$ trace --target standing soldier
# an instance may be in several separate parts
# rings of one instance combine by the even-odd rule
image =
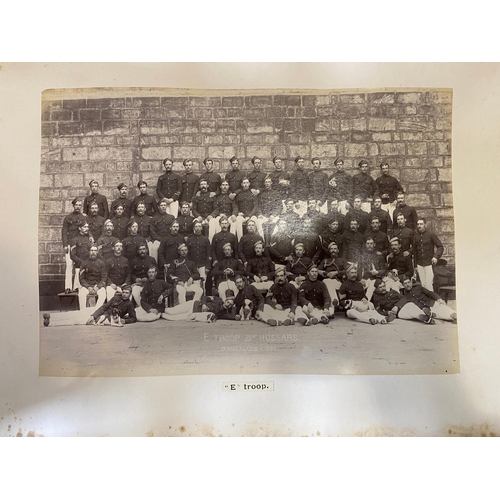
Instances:
[[[130,218],[132,214],[132,209],[133,203],[131,199],[127,198],[128,191],[128,187],[124,183],[120,183],[117,187],[120,196],[111,203],[110,212],[112,218],[116,214],[116,209],[119,205],[123,206],[124,210],[124,214],[127,219],[131,219]]]
[[[98,248],[98,257],[105,262],[108,258],[112,256],[114,250],[114,246],[115,242],[119,241],[118,238],[114,237],[113,234],[114,227],[112,221],[108,219],[104,224],[104,229],[103,233],[96,243]]]
[[[179,245],[185,242],[185,237],[179,233],[179,225],[177,221],[174,221],[170,227],[170,234],[163,238],[160,245],[158,254],[159,256],[159,274],[161,277],[166,276],[168,268],[177,257],[178,253],[177,249]]]
[[[134,259],[137,253],[137,249],[139,244],[147,244],[146,239],[138,234],[138,223],[131,219],[127,225],[128,235],[122,240],[123,246],[123,254],[126,259],[130,262]]]
[[[179,210],[178,202],[182,189],[182,181],[181,176],[177,173],[172,171],[173,167],[173,161],[166,157],[162,162],[165,169],[165,173],[159,177],[157,184],[156,191],[159,201],[166,200],[167,206],[167,213],[176,217],[178,216],[178,208]]]
[[[115,208],[115,215],[111,221],[113,225],[113,234],[117,239],[122,240],[127,236],[127,226],[131,218],[127,218],[124,212],[125,208],[123,204],[118,204]]]
[[[216,197],[216,205],[214,210],[212,213],[212,218],[209,223],[209,234],[208,236],[211,243],[215,234],[221,230],[220,222],[223,216],[227,220],[231,228],[231,233],[235,235],[236,233],[236,217],[238,213],[237,207],[229,192],[229,184],[227,180],[221,182],[221,194]]]
[[[336,170],[333,174],[331,174],[328,180],[328,186],[326,194],[327,199],[330,200],[337,199],[339,211],[342,215],[346,215],[348,211],[352,197],[356,193],[353,193],[353,180],[351,176],[344,171],[344,161],[338,157],[334,163]]]
[[[298,156],[295,159],[296,170],[290,175],[290,184],[291,196],[295,202],[298,202],[299,206],[299,216],[306,212],[307,208],[307,200],[309,199],[308,184],[308,177],[307,173],[304,169],[305,165],[304,157]]]
[[[181,176],[182,184],[182,188],[181,193],[179,199],[180,202],[188,202],[190,209],[192,204],[192,200],[198,190],[199,182],[199,176],[193,172],[193,163],[191,159],[184,159],[183,164],[185,171]]]
[[[220,186],[222,181],[221,176],[217,173],[213,172],[214,165],[213,164],[213,160],[207,157],[203,162],[205,167],[205,171],[200,176],[200,184],[202,180],[207,181],[208,185],[208,190],[210,197],[214,198],[220,194]]]
[[[358,263],[359,261],[364,242],[364,237],[358,230],[358,222],[355,218],[350,223],[349,229],[343,233],[343,250],[342,257],[347,261],[351,263]]]
[[[290,189],[290,176],[282,167],[282,159],[276,155],[273,159],[273,162],[275,169],[271,174],[269,174],[272,180],[273,187],[279,194],[279,200],[284,204],[285,200],[288,198]],[[284,207],[282,207],[281,213]]]
[[[85,214],[89,214],[90,207],[93,202],[97,203],[98,207],[98,215],[102,217],[106,220],[109,216],[108,203],[106,197],[98,193],[99,187],[99,183],[95,180],[91,180],[89,183],[91,194],[84,198],[83,211]]]
[[[147,183],[143,180],[138,182],[137,186],[140,194],[133,199],[133,214],[137,214],[137,205],[142,202],[145,206],[145,214],[151,217],[159,211],[155,198],[147,193]]]
[[[371,213],[371,203],[373,199],[378,193],[378,187],[374,180],[368,172],[368,164],[367,160],[363,159],[357,164],[361,172],[353,176],[353,195],[358,195],[361,197],[362,201],[361,209],[367,213]]]
[[[192,208],[193,215],[206,229],[205,235],[209,233],[208,229],[212,215],[216,208],[216,198],[209,193],[209,186],[208,181],[203,179],[199,184],[200,190],[197,196],[193,197]]]
[[[415,209],[407,205],[405,201],[405,193],[398,193],[396,201],[397,205],[393,213],[393,227],[396,228],[398,227],[397,218],[399,214],[403,214],[405,217],[405,226],[414,231],[417,229],[417,219],[418,217]]]
[[[244,178],[241,183],[241,188],[242,188],[235,198],[235,202],[237,206],[238,212],[236,219],[236,235],[239,241],[243,235],[243,224],[247,223],[251,220],[255,222],[257,230],[262,237],[263,238],[262,224],[258,221],[256,216],[258,209],[257,198],[250,190],[250,181],[246,178]]]
[[[210,271],[212,258],[210,242],[206,236],[202,235],[202,223],[196,220],[193,227],[193,233],[187,236],[186,241],[189,259],[194,262],[201,277],[205,280],[207,275],[207,267]]]
[[[70,256],[70,249],[69,242],[79,234],[79,230],[78,223],[86,221],[86,216],[82,213],[83,203],[80,199],[76,198],[71,201],[73,208],[73,212],[65,217],[63,221],[62,232],[62,240],[63,250],[65,253],[66,266],[65,277],[65,292],[68,293],[75,289],[73,282],[73,271],[74,267],[73,262]]]
[[[151,236],[151,222],[152,218],[146,214],[146,206],[144,202],[139,202],[136,207],[136,214],[129,220],[136,222],[138,225],[138,232],[137,234],[143,237],[150,242]]]
[[[157,260],[158,258],[158,252],[162,238],[166,237],[170,232],[170,226],[175,221],[175,217],[167,212],[168,205],[166,200],[162,200],[159,204],[159,212],[152,217],[150,225],[151,236],[150,255]]]
[[[380,223],[379,218],[375,217],[371,219],[370,228],[364,233],[365,241],[369,238],[373,238],[375,245],[375,250],[377,255],[381,256],[385,259],[389,251],[389,239],[386,233],[380,232]]]
[[[401,249],[406,255],[413,254],[413,246],[414,238],[415,234],[413,230],[406,226],[406,219],[403,213],[399,213],[396,217],[397,226],[392,232],[392,237],[398,238],[401,243]]]
[[[184,202],[180,202],[180,213],[176,220],[179,224],[179,233],[185,237],[190,234],[192,234],[193,230],[194,217],[190,215],[190,203],[186,201],[182,201]]]
[[[444,249],[442,244],[437,235],[431,232],[426,230],[426,222],[424,218],[417,219],[417,231],[415,232],[414,247],[415,262],[420,280],[423,287],[432,292],[433,290],[433,282],[434,276],[433,267],[442,256]]]
[[[225,180],[228,182],[229,186],[230,199],[233,200],[235,199],[237,191],[241,190],[241,183],[244,178],[246,178],[246,174],[242,171],[239,170],[239,162],[238,157],[234,156],[229,160],[232,170],[225,174]]]
[[[362,200],[360,196],[355,196],[353,200],[353,207],[349,208],[348,212],[345,217],[345,223],[348,228],[352,220],[358,220],[358,230],[361,234],[365,232],[369,226],[369,219],[367,213],[361,209],[362,204]]]
[[[309,191],[309,199],[316,201],[317,209],[323,213],[327,213],[328,207],[324,207],[326,199],[325,194],[328,183],[328,176],[325,172],[321,170],[321,160],[318,158],[313,158],[311,161],[313,167],[313,171],[309,175],[308,179]]]
[[[266,177],[265,173],[261,171],[262,165],[262,161],[258,156],[254,156],[251,161],[254,167],[253,171],[249,172],[248,177],[250,184],[250,190],[254,196],[258,196],[260,192],[264,189],[264,181]]]
[[[392,221],[390,216],[388,212],[382,208],[382,200],[380,196],[375,196],[373,203],[373,207],[372,211],[368,214],[368,220],[372,220],[375,216],[379,219],[380,223],[380,230],[385,233],[389,236],[391,232],[392,225]]]
[[[387,211],[391,218],[391,224],[392,222],[392,217],[395,207],[394,203],[399,192],[405,192],[397,179],[389,175],[389,164],[383,161],[380,165],[382,175],[375,179],[382,201],[382,209]]]
[[[91,212],[87,216],[87,221],[89,225],[89,231],[95,242],[101,237],[105,220],[102,216],[98,215],[99,207],[97,202],[91,202],[89,207]]]
[[[77,235],[69,241],[70,253],[71,260],[73,261],[75,270],[75,276],[73,288],[75,290],[80,288],[80,279],[79,281],[81,267],[84,261],[89,258],[90,247],[95,243],[89,235],[89,224],[84,220],[78,222],[78,226],[79,234]]]

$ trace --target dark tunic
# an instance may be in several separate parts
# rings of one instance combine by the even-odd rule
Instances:
[[[132,212],[135,216],[137,205],[141,202],[145,204],[146,210],[145,214],[151,217],[155,214],[159,212],[159,207],[158,209],[157,203],[154,197],[146,193],[147,194],[141,194],[137,196],[133,199],[133,208]]]
[[[233,251],[233,256],[237,255],[238,247],[237,237],[233,234],[228,231],[220,231],[214,235],[212,242],[212,256],[215,260],[219,261],[223,259],[224,257],[223,247],[226,243],[230,243]]]
[[[257,214],[257,199],[250,190],[243,191],[242,189],[236,196],[235,201],[238,211],[239,212],[243,213],[244,217],[251,217]]]
[[[439,295],[434,292],[427,289],[420,285],[413,285],[412,290],[408,292],[409,291],[404,290],[404,296],[408,302],[412,302],[421,308],[426,307],[431,307],[440,299]]]
[[[346,280],[342,284],[338,292],[339,296],[345,295],[345,299],[358,301],[365,298],[365,290],[362,284],[357,279],[356,281]]]
[[[370,198],[372,199],[378,195],[378,189],[377,185],[374,180],[370,175],[366,173],[361,172],[353,176],[353,197],[360,196],[364,202],[365,201]]]
[[[89,231],[90,235],[94,238],[94,241],[96,241],[101,237],[105,220],[102,216],[98,215],[94,216],[89,214],[87,217],[87,221],[89,225]]]
[[[364,233],[368,229],[370,225],[369,226],[368,214],[362,210],[351,208],[345,217],[345,223],[346,231],[349,231],[350,227],[350,222],[354,220],[358,221],[358,233]]]
[[[331,304],[331,299],[327,288],[325,284],[318,280],[313,281],[308,278],[300,285],[298,296],[298,301],[301,306],[307,306],[310,302],[314,308],[321,309],[328,309]]]
[[[267,276],[269,281],[273,281],[275,276],[275,265],[271,259],[262,255],[263,256],[253,258],[249,260],[246,271],[248,276],[253,279],[256,275],[258,277]]]
[[[336,199],[340,202],[346,200],[351,201],[353,194],[353,180],[351,176],[344,171],[332,173],[328,179],[328,186],[325,195],[327,200],[330,201]],[[332,186],[331,184],[334,180],[337,186]]]
[[[283,170],[277,171],[279,170],[275,170],[269,174],[269,175],[272,180],[272,186],[273,190],[279,193],[279,199],[282,200],[287,198],[290,191],[290,175]],[[287,181],[287,183],[280,184],[280,181]]]
[[[194,219],[195,218],[190,215],[180,215],[176,218],[179,224],[179,233],[185,236],[190,235],[188,234],[193,234],[193,227]]]
[[[361,257],[358,270],[360,279],[376,279],[385,276],[386,272],[386,265],[384,256],[377,255],[375,251],[370,253],[365,250],[361,253]],[[377,274],[371,274],[374,268]]]
[[[91,194],[84,199],[83,208],[83,212],[88,215],[90,214],[90,205],[95,202],[98,206],[98,215],[104,218],[105,220],[109,218],[109,214],[108,203],[107,199],[104,195],[98,194]]]
[[[238,259],[231,257],[226,257],[221,260],[217,262],[212,271],[212,275],[216,278],[216,285],[218,286],[220,282],[224,281],[226,277],[223,271],[228,268],[233,270],[233,274],[228,274],[227,277],[229,280],[234,281],[237,275],[245,275],[245,271],[242,262]]]
[[[396,255],[393,252],[392,257],[388,258],[387,266],[388,270],[396,269],[402,281],[403,277],[412,278],[414,271],[411,254],[405,257],[402,250]]]
[[[248,176],[246,176],[245,172],[238,170],[231,170],[225,174],[225,179],[229,184],[229,192],[234,193],[241,189],[241,181]]]
[[[150,238],[151,234],[151,217],[147,215],[140,216],[136,215],[130,219],[138,224],[138,235],[144,238]]]
[[[152,257],[147,254],[144,258],[137,256],[132,260],[130,264],[131,276],[131,282],[134,283],[139,279],[147,278],[147,272],[149,268],[153,265],[157,267],[157,261]]]
[[[89,253],[90,249],[93,244],[91,237],[88,235],[83,235],[79,234],[70,240],[69,244],[71,248],[70,255],[77,268],[80,268],[83,262],[84,261],[89,258]]]
[[[112,234],[121,241],[127,236],[127,225],[130,219],[124,215],[120,217],[115,217],[111,220],[114,228]]]
[[[286,262],[285,258],[290,256],[293,250],[292,239],[288,234],[276,234],[271,236],[270,245],[268,251],[273,261],[276,263],[284,265]]]
[[[221,194],[216,197],[215,207],[211,215],[214,217],[221,215],[225,215],[228,217],[233,215],[237,215],[238,209],[235,202],[229,198],[229,193]]]
[[[263,311],[264,303],[264,298],[261,292],[252,285],[248,285],[238,292],[235,298],[235,305],[238,312],[244,305],[245,299],[251,300],[253,304],[252,314],[254,317],[257,311]]]
[[[164,264],[170,264],[179,257],[178,247],[181,243],[185,243],[185,239],[183,235],[179,233],[175,235],[171,234],[162,239],[158,252],[159,274],[163,275]]]
[[[265,300],[265,303],[272,306],[274,309],[276,304],[279,304],[284,310],[290,308],[291,312],[294,314],[298,303],[298,293],[296,288],[292,284],[285,282],[284,284],[274,283],[269,290]]]
[[[115,242],[120,241],[119,239],[114,236],[109,236],[104,234],[97,240],[96,244],[98,248],[98,257],[105,262],[109,258],[113,255],[114,251],[114,246]]]
[[[264,189],[264,181],[267,175],[265,172],[253,170],[254,171],[249,172],[248,174],[248,178],[250,182],[250,189],[255,189],[261,191]]]
[[[286,268],[286,272],[294,275],[289,278],[294,280],[296,277],[303,276],[307,276],[307,271],[309,267],[312,263],[312,259],[304,256],[299,258],[295,257],[291,260],[287,262]]]
[[[210,197],[210,192],[205,193],[201,193],[197,196],[194,196],[192,203],[192,211],[195,218],[201,217],[205,219],[215,211],[216,207],[216,197]]]
[[[137,251],[139,244],[148,244],[145,238],[139,235],[130,235],[122,240],[123,246],[123,255],[130,263],[137,255]]]
[[[388,175],[382,175],[375,180],[379,191],[379,194],[382,199],[383,204],[392,203],[396,199],[398,192],[404,192],[403,188],[399,182],[395,177]],[[383,198],[384,193],[388,195],[388,198]]]
[[[181,193],[179,199],[180,202],[186,201],[190,203],[198,190],[199,184],[199,176],[193,172],[189,173],[186,172],[181,175],[182,187]]]
[[[444,250],[442,243],[436,235],[426,230],[422,234],[418,231],[415,232],[414,241],[414,251],[416,264],[422,266],[430,266],[432,258],[440,259]]]
[[[368,216],[368,221],[370,224],[373,217],[377,217],[380,222],[380,230],[388,235],[392,227],[392,222],[389,213],[381,208],[376,210],[374,207]]]
[[[403,207],[396,207],[393,213],[393,227],[396,228],[398,227],[397,222],[397,216],[402,213],[406,219],[405,226],[415,231],[417,230],[417,223],[418,217],[415,209],[406,205],[401,206]]]
[[[178,200],[182,190],[182,181],[181,177],[178,173],[171,171],[166,172],[158,178],[156,189],[157,195],[160,201],[164,198],[172,199],[176,202]]]
[[[87,217],[81,213],[77,213],[73,212],[65,217],[63,221],[62,232],[62,240],[63,246],[67,246],[70,240],[79,235],[78,223],[81,221],[85,222],[87,221]]]
[[[256,257],[254,246],[256,242],[261,241],[263,244],[264,242],[263,238],[259,234],[255,233],[253,234],[247,233],[246,235],[242,236],[238,245],[238,255],[240,260],[244,263],[253,258]]]
[[[374,290],[374,292],[371,301],[374,305],[375,309],[382,315],[387,316],[389,311],[391,311],[395,306],[399,309],[406,303],[406,299],[399,293],[391,289],[384,294],[380,293],[378,290]]]
[[[118,256],[114,255],[105,262],[107,271],[107,285],[116,284],[114,285],[121,286],[125,284],[130,285],[131,281],[130,269],[129,262],[123,255]]]
[[[107,271],[106,266],[104,262],[98,258],[94,259],[89,258],[82,263],[80,269],[80,282],[83,287],[87,288],[97,286],[99,288],[105,287],[107,279]]]
[[[212,171],[213,172],[205,172],[200,175],[200,184],[202,180],[208,181],[208,189],[209,193],[212,192],[216,193],[216,195],[220,195],[220,185],[222,181],[220,175]]]
[[[174,278],[177,278],[179,282],[186,283],[190,278],[196,280],[200,280],[200,275],[197,268],[196,264],[190,260],[184,259],[180,258],[174,260],[168,270],[167,275],[167,279],[172,282]]]
[[[273,189],[263,189],[260,193],[257,198],[258,210],[259,215],[263,215],[264,217],[277,216],[281,215],[282,209],[282,203],[277,191]]]
[[[340,257],[334,258],[329,257],[322,260],[317,269],[326,273],[333,272],[338,272],[334,279],[339,279],[337,280],[342,281],[345,279],[347,266],[348,265],[346,260]],[[323,279],[329,279],[326,275]]]
[[[93,319],[98,319],[102,315],[106,316],[109,319],[111,316],[112,309],[116,308],[118,310],[120,318],[124,318],[126,324],[136,323],[137,319],[135,309],[132,303],[129,299],[124,300],[120,297],[114,297],[103,305],[96,311],[92,315]]]
[[[157,303],[159,296],[166,297],[172,293],[173,288],[171,284],[165,281],[158,279],[152,281],[148,280],[145,284],[141,292],[141,307],[148,313],[151,309],[155,309],[160,313],[164,312],[165,306],[165,300],[160,304]]]
[[[375,245],[375,251],[381,252],[384,257],[388,254],[389,250],[389,240],[387,234],[379,230],[374,232],[370,227],[364,234],[364,241],[370,238],[373,238]]]
[[[209,296],[203,295],[200,300],[200,305],[195,312],[201,312],[201,306],[205,304],[208,310],[216,315],[217,319],[221,319],[234,320],[236,313],[236,307],[234,306],[229,310],[224,307],[224,300],[217,296]]]
[[[364,241],[364,237],[361,233],[348,230],[343,233],[343,238],[342,257],[349,262],[359,262],[360,256],[363,246]]]
[[[157,213],[151,218],[150,225],[150,232],[152,240],[160,241],[170,233],[170,227],[175,218],[173,215],[165,213],[166,214]]]
[[[211,258],[211,246],[208,238],[203,235],[197,235],[193,233],[187,236],[186,244],[188,247],[188,253],[189,259],[193,261],[196,265],[196,267],[204,267],[209,265]]]
[[[404,251],[409,251],[413,248],[414,240],[414,231],[406,226],[402,228],[398,228],[394,229],[392,233],[392,237],[398,237],[401,241],[401,249],[404,253]]]

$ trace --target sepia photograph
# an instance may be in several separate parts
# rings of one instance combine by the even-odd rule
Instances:
[[[230,374],[451,374],[460,372],[457,323],[454,217],[452,183],[452,120],[453,92],[450,88],[409,88],[224,90],[156,88],[74,88],[45,90],[41,97],[41,142],[38,250],[40,342],[39,372],[41,376],[83,377]]]

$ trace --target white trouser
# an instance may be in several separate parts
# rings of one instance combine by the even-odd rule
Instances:
[[[375,279],[373,279],[367,278],[369,279],[365,279],[365,288],[366,286],[365,294],[368,300],[370,301],[373,295],[375,289],[374,282],[375,284]]]
[[[365,212],[369,214],[370,213],[372,209],[371,206],[371,202],[362,202],[361,207],[361,209]]]
[[[237,215],[236,219],[236,223],[235,221],[236,229],[236,235],[239,241],[243,235],[243,224],[245,220],[245,217]],[[257,233],[264,239],[264,235],[262,225],[262,219],[258,219],[258,218],[254,216],[248,219],[250,222],[250,220],[254,221],[256,225]]]
[[[274,319],[274,320],[283,322],[287,319],[290,312],[290,308],[282,310],[277,310],[273,308],[269,305],[265,303],[263,310],[260,314],[262,321],[266,322],[270,319]]]
[[[167,213],[174,216],[176,218],[178,217],[179,207],[179,203],[178,201],[174,201],[167,205],[166,212]]]
[[[326,201],[321,205],[318,204],[318,208],[319,212],[323,214],[327,214],[328,212],[328,202]]]
[[[388,320],[385,317],[374,310],[368,310],[361,312],[355,309],[350,309],[346,311],[346,316],[351,319],[354,319],[358,321],[366,323],[370,323],[369,319],[374,319],[379,321],[384,320]]]
[[[398,313],[397,317],[404,320],[408,320],[417,319],[422,320],[421,316],[425,313],[418,306],[412,302],[408,302],[402,306]]]
[[[341,286],[341,282],[337,279],[333,278],[334,279],[327,278],[322,281],[323,282],[327,288],[328,291],[331,299],[335,299],[339,300],[338,295],[338,290],[339,290]]]
[[[65,290],[69,289],[72,290],[74,289],[73,284],[73,277],[74,261],[70,258],[70,254],[69,247],[67,253],[65,253],[65,261],[66,265],[65,276]]]
[[[78,311],[73,311],[53,313],[50,314],[50,322],[49,326],[62,326],[81,325],[85,325],[87,321],[91,315],[88,310],[82,310]]]
[[[271,288],[274,283],[273,281],[260,282],[256,282],[252,281],[251,283],[254,287],[258,289],[258,290],[267,291]]]
[[[209,230],[208,237],[211,244],[215,234],[221,231],[220,223],[219,223],[221,216],[220,216],[212,218],[209,222]],[[232,220],[230,216],[228,219],[230,225],[230,229],[229,230],[232,234],[236,235],[236,224],[232,222]]]
[[[433,284],[434,274],[432,265],[426,266],[417,265],[418,274],[420,279],[420,281],[423,287],[430,291],[434,291],[433,288]]]
[[[197,268],[201,278],[204,278],[202,279],[206,280],[206,267],[204,266]]]
[[[218,294],[221,299],[224,300],[226,299],[226,291],[228,290],[232,290],[235,296],[237,295],[239,291],[236,286],[233,280],[223,280],[218,286]]]
[[[308,205],[307,201],[300,200],[296,203],[295,207],[294,212],[298,214],[301,218],[307,211]],[[298,203],[298,208],[297,206]]]
[[[387,291],[391,290],[391,289],[399,293],[402,287],[402,286],[399,280],[393,280],[395,279],[388,277],[383,278],[384,283],[385,282]]]
[[[321,309],[313,308],[310,312],[306,305],[302,307],[302,312],[309,318],[315,318],[319,320],[324,316],[325,316],[325,313],[323,309]],[[333,316],[334,313],[333,308],[330,308],[330,313],[329,315]],[[297,310],[301,309],[298,306]]]
[[[203,290],[198,283],[192,283],[191,285],[183,284],[176,284],[176,290],[178,294],[179,300],[179,304],[182,304],[186,302],[186,292],[194,292],[194,297],[193,302],[199,300],[203,294]]]
[[[186,321],[191,313],[193,312],[193,308],[195,301],[191,301],[180,303],[176,306],[169,308],[165,308],[164,313],[160,314],[162,318],[170,321]]]
[[[141,300],[141,299],[140,295],[144,287],[144,285],[134,284],[132,284],[132,291],[131,293],[134,300],[137,306],[140,306]]]
[[[338,212],[342,214],[342,215],[346,215],[348,212],[348,204],[347,200],[340,200],[338,204]]]
[[[79,301],[79,307],[80,311],[85,311],[89,314],[101,307],[104,303],[106,299],[106,289],[103,287],[98,289],[97,294],[97,302],[95,307],[91,307],[87,308],[86,304],[88,293],[89,295],[89,291],[86,287],[81,286],[78,291]]]
[[[389,213],[391,221],[393,220],[393,214],[396,207],[396,203],[395,201],[391,203],[382,204],[381,206],[381,210],[382,209]]]
[[[111,286],[107,286],[106,289],[106,300],[109,301],[114,297],[114,295],[117,291],[122,292],[122,290],[121,288],[117,286],[114,290]]]
[[[137,320],[139,322],[150,322],[158,320],[161,316],[160,312],[156,314],[152,312],[147,312],[140,306],[135,309]]]
[[[158,253],[161,242],[158,240],[153,241],[147,242],[149,251],[149,255],[155,259],[157,263],[158,261]]]

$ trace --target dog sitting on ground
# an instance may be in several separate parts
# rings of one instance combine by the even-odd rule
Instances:
[[[102,315],[97,319],[96,324],[100,326],[106,326],[123,327],[122,321],[119,315],[119,310],[116,308],[112,308],[110,315]]]
[[[240,309],[239,313],[238,314],[240,317],[240,321],[248,321],[251,319],[252,315],[252,311],[254,306],[252,301],[248,299],[245,299],[243,305]]]

